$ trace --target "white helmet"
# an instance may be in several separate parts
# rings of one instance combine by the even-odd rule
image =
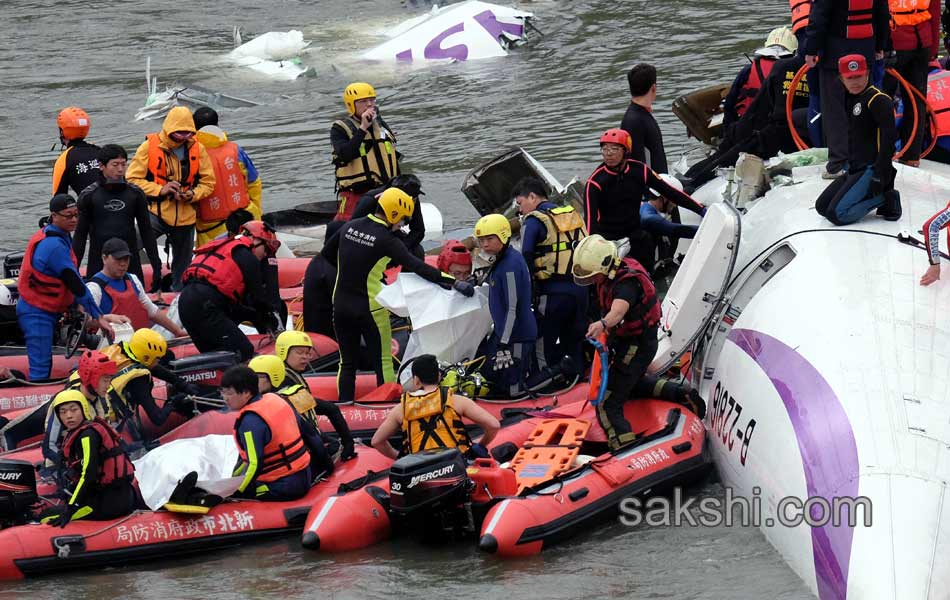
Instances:
[[[769,34],[766,40],[764,48],[761,48],[754,53],[758,56],[780,58],[794,55],[798,48],[798,41],[796,37],[789,26],[784,26],[773,29]]]
[[[658,176],[665,181],[664,182],[681,192],[685,191],[684,190],[683,183],[674,176],[666,173],[662,173]],[[663,196],[656,189],[650,188],[650,193],[655,197]]]
[[[5,306],[14,306],[16,302],[10,289],[7,285],[8,282],[15,285],[15,280],[0,280],[0,305]]]
[[[600,235],[595,234],[583,239],[576,247],[574,251],[572,273],[575,283],[582,286],[587,286],[593,284],[596,275],[601,274],[609,277],[612,270],[619,260],[617,246],[612,242],[607,240]]]

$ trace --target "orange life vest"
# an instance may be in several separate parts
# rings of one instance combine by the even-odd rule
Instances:
[[[937,135],[939,137],[950,135],[950,71],[937,71],[929,75],[928,80],[928,87],[927,98],[935,116]]]
[[[127,288],[121,292],[109,285],[110,280],[101,272],[93,276],[91,281],[96,283],[101,288],[104,295],[108,295],[112,302],[112,307],[109,313],[123,315],[129,318],[134,329],[149,328],[152,324],[147,311],[139,299],[137,289],[128,274],[123,277]]]
[[[657,298],[655,287],[644,267],[637,261],[631,258],[624,258],[613,279],[608,279],[596,285],[601,308],[605,313],[609,310],[614,298],[614,288],[619,282],[633,278],[639,282],[643,292],[640,304],[630,308],[625,318],[613,332],[616,336],[625,337],[631,337],[640,334],[659,323],[661,315],[661,308]]]
[[[846,39],[865,39],[874,37],[873,18],[873,6],[874,0],[848,0],[846,31]]]
[[[254,413],[266,423],[272,437],[263,450],[263,456],[259,457],[259,464],[256,480],[265,483],[274,481],[303,470],[310,465],[310,454],[302,438],[297,421],[297,412],[288,401],[273,393],[263,394],[257,401],[249,403],[241,410],[235,423],[235,439],[238,440],[237,425],[245,414]],[[239,456],[247,463],[247,450],[238,442]]]
[[[172,151],[162,148],[159,136],[156,132],[145,136],[148,142],[148,170],[145,178],[159,185],[163,185],[168,182],[167,173],[167,155]],[[194,186],[200,167],[200,144],[196,141],[192,141],[187,147],[188,169],[188,175],[186,179],[180,182],[184,187],[189,188]]]
[[[741,117],[746,111],[759,92],[764,82],[769,75],[777,59],[768,57],[756,57],[752,63],[749,75],[739,92],[735,106],[737,115]]]
[[[929,20],[931,16],[929,9],[930,5],[930,0],[889,0],[889,6],[891,18],[892,28],[904,26],[914,26]]]
[[[793,33],[797,33],[801,29],[809,24],[809,18],[811,7],[811,0],[789,0],[791,9],[792,21],[792,29]]]
[[[74,296],[58,276],[53,276],[42,273],[33,267],[32,261],[37,245],[48,237],[59,237],[65,239],[70,248],[71,259],[74,265],[78,265],[78,261],[71,247],[68,236],[51,230],[47,227],[36,232],[29,240],[25,251],[18,279],[18,288],[20,297],[36,308],[52,313],[63,313],[74,303]]]
[[[251,247],[253,240],[249,237],[240,236],[232,239],[215,240],[195,250],[195,257],[192,263],[185,270],[182,277],[184,283],[194,279],[207,282],[228,298],[238,302],[242,301],[245,290],[245,283],[240,268],[232,257],[233,250],[238,246]]]
[[[201,221],[206,222],[224,221],[235,210],[247,207],[250,202],[245,175],[241,172],[238,145],[232,142],[226,142],[217,147],[205,146],[213,166],[216,184],[212,194],[198,202],[198,216]]]
[[[89,429],[95,430],[101,438],[102,448],[98,453],[100,460],[100,467],[96,482],[101,486],[106,486],[116,481],[123,480],[130,480],[134,473],[134,466],[122,446],[121,439],[116,431],[98,415],[93,421],[87,421],[68,434],[62,447],[64,458],[64,463],[70,473],[75,473],[81,469],[82,456],[74,454],[73,447],[75,442],[80,434]]]

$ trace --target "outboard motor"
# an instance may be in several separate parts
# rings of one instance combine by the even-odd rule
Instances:
[[[26,461],[14,460],[0,460],[0,529],[11,526],[23,524],[31,520],[31,514],[30,507],[38,501],[35,472],[32,464]]]
[[[239,363],[239,357],[236,353],[228,351],[216,351],[178,359],[169,362],[169,368],[184,381],[208,388],[210,391],[219,387],[224,371]]]
[[[4,257],[3,264],[3,278],[16,279],[18,278],[25,252],[21,251],[8,254]]]
[[[423,451],[400,458],[390,466],[390,506],[393,516],[425,525],[425,534],[435,533],[450,536],[457,531],[464,533],[474,533],[474,522],[471,510],[471,492],[473,485],[466,472],[467,467],[465,459],[457,449]],[[429,531],[434,523],[441,525],[437,531]]]

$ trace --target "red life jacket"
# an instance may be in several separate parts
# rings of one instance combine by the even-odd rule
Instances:
[[[618,282],[633,278],[639,281],[643,294],[640,304],[629,309],[624,319],[614,331],[615,335],[622,337],[631,337],[641,334],[648,329],[657,325],[661,317],[661,308],[656,295],[655,286],[643,266],[633,258],[624,258],[613,279],[608,279],[597,285],[597,292],[601,308],[604,312],[608,312],[614,299],[614,289]]]
[[[112,302],[111,313],[128,316],[134,329],[149,328],[152,324],[147,311],[138,298],[138,290],[127,273],[123,279],[126,285],[125,291],[121,292],[109,285],[109,279],[101,272],[93,276],[92,281],[99,285],[103,292],[109,296]]]
[[[48,237],[62,237],[69,243],[69,237],[61,233],[45,228],[36,232],[29,240],[25,251],[18,279],[18,285],[19,295],[31,305],[42,310],[52,313],[63,313],[74,303],[74,297],[60,277],[43,274],[34,268],[32,262],[37,244]],[[70,253],[73,264],[78,265],[77,259],[70,245]]]
[[[251,247],[253,240],[249,237],[240,236],[232,239],[215,240],[195,250],[195,258],[189,267],[184,271],[182,279],[186,282],[193,279],[207,282],[228,298],[238,302],[242,301],[245,290],[245,282],[239,266],[233,259],[232,252],[237,246]]]
[[[97,416],[94,420],[85,422],[74,430],[69,432],[63,445],[64,463],[70,473],[81,473],[82,453],[74,454],[73,447],[75,442],[80,434],[89,429],[95,430],[100,436],[102,445],[99,452],[100,464],[99,473],[95,474],[97,483],[101,486],[106,486],[116,481],[123,480],[131,480],[134,473],[134,466],[121,445],[121,439],[118,434],[105,420]]]
[[[211,160],[215,176],[215,187],[211,195],[198,202],[198,218],[205,223],[225,220],[235,210],[247,207],[250,202],[245,176],[241,171],[237,144],[230,142],[226,142],[220,146],[216,147],[205,146],[205,148]]]
[[[789,0],[790,4],[792,19],[792,29],[793,33],[797,33],[799,30],[808,25],[811,7],[811,0]]]
[[[759,92],[762,86],[772,69],[777,59],[769,57],[756,57],[752,63],[749,75],[739,92],[735,106],[738,117],[741,117],[746,111]]]
[[[266,423],[272,437],[263,450],[263,456],[258,457],[258,471],[255,480],[265,483],[274,481],[303,470],[310,465],[310,454],[302,438],[297,421],[297,412],[288,401],[273,393],[266,393],[259,400],[247,404],[240,412],[235,422],[235,439],[238,446],[240,458],[247,463],[247,451],[239,442],[237,425],[245,414],[254,413]]]
[[[171,151],[162,148],[159,136],[156,132],[145,136],[149,144],[148,164],[146,179],[162,186],[168,182],[166,169],[167,165],[166,153]],[[200,144],[194,140],[187,146],[188,176],[184,181],[180,181],[183,187],[193,188],[200,169]],[[184,164],[181,169],[184,171]]]
[[[846,39],[865,39],[874,37],[873,18],[873,6],[874,0],[848,0],[846,31]]]
[[[928,86],[927,99],[933,111],[935,117],[937,134],[938,137],[950,135],[950,71],[937,71],[929,75],[928,80]]]

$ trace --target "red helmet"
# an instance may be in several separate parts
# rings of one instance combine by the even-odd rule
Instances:
[[[437,267],[440,271],[447,272],[450,265],[455,264],[472,267],[472,258],[468,249],[459,240],[447,240],[444,244],[438,258]]]
[[[94,389],[102,376],[111,375],[115,375],[117,371],[117,365],[103,353],[97,350],[88,350],[84,352],[79,361],[78,372],[81,383],[90,389]]]
[[[265,242],[269,252],[274,255],[281,243],[277,238],[275,230],[271,226],[264,222],[259,220],[245,222],[241,227],[240,231],[245,234]]]
[[[65,140],[82,139],[87,136],[90,128],[90,119],[87,113],[83,109],[76,107],[67,107],[58,113],[57,124]]]
[[[625,147],[628,153],[632,151],[632,139],[629,133],[622,129],[614,128],[606,131],[600,136],[600,143],[611,143],[620,145]]]

